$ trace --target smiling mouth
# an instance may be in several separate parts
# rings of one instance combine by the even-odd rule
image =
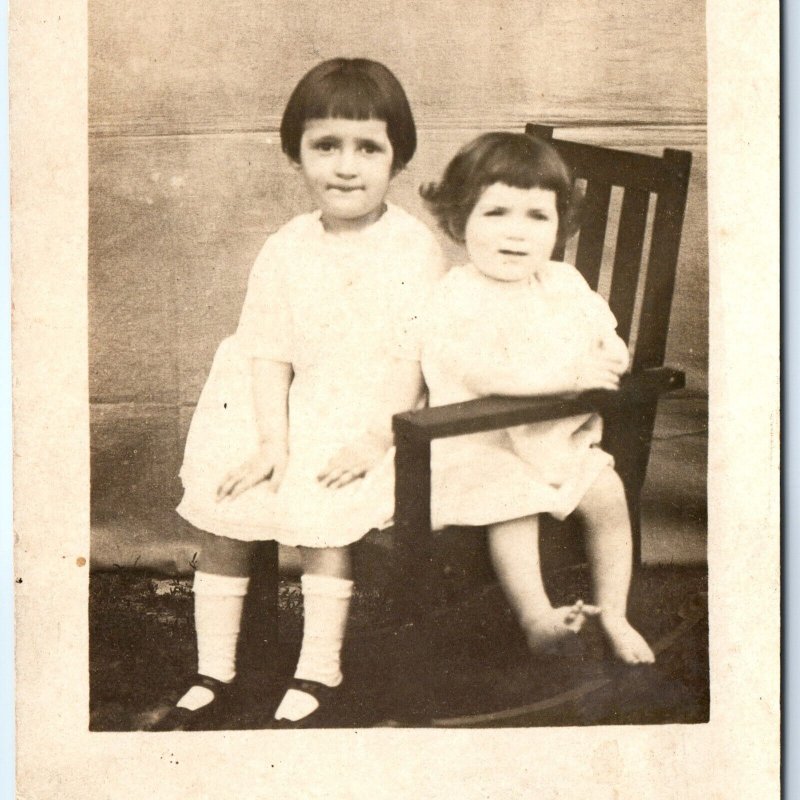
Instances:
[[[523,257],[528,255],[527,251],[521,251],[505,249],[498,250],[500,254],[508,256]]]
[[[329,191],[330,190],[347,193],[362,190],[363,187],[357,186],[344,186],[330,185],[327,187]]]

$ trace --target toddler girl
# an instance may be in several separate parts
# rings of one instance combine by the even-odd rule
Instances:
[[[413,407],[421,397],[422,381],[418,356],[410,338],[419,303],[442,272],[442,257],[434,236],[425,225],[385,199],[391,179],[412,159],[416,145],[415,126],[405,93],[394,75],[383,65],[364,59],[334,59],[316,66],[300,81],[289,99],[280,128],[282,148],[302,176],[319,211],[296,217],[268,238],[253,267],[238,329],[218,350],[192,420],[181,473],[185,493],[177,512],[206,534],[193,586],[199,670],[178,702],[154,727],[164,730],[193,728],[207,723],[235,676],[235,653],[253,541],[270,539],[300,548],[303,565],[304,632],[295,676],[274,715],[287,726],[316,725],[323,718],[325,702],[341,683],[340,655],[353,585],[348,546],[373,528],[386,526],[393,512],[392,414]]]
[[[628,363],[628,349],[615,332],[616,322],[604,300],[590,289],[575,267],[550,260],[555,245],[572,231],[574,211],[572,180],[564,164],[552,146],[522,134],[488,133],[467,144],[448,165],[441,182],[421,190],[446,234],[465,245],[471,263],[451,270],[435,289],[424,323],[422,366],[432,405],[454,403],[488,395],[541,395],[617,388]],[[588,616],[596,616],[616,657],[629,664],[653,662],[653,651],[625,618],[631,571],[631,532],[623,484],[613,468],[613,459],[600,448],[602,422],[596,413],[438,441],[433,446],[433,525],[488,525],[490,553],[501,583],[534,649],[549,649],[581,628]],[[575,511],[584,523],[597,604],[553,609],[542,585],[538,548],[538,515],[546,511],[561,520]]]

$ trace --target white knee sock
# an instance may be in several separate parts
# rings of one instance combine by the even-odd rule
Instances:
[[[304,622],[302,648],[295,673],[295,678],[315,681],[331,687],[339,686],[343,678],[340,667],[340,658],[353,587],[352,580],[316,574],[306,574],[301,579],[304,609]],[[313,712],[319,704],[310,695],[291,688],[284,697],[275,714],[275,718],[296,721]]]
[[[206,573],[199,570],[195,573],[193,587],[198,656],[198,672],[226,683],[231,682],[235,676],[235,658],[244,600],[249,584],[249,577],[229,576]],[[195,710],[212,701],[213,693],[205,687],[193,686],[178,702],[178,706]]]

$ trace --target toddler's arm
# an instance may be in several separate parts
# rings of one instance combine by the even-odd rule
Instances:
[[[217,490],[217,500],[236,497],[262,481],[268,481],[271,491],[277,491],[284,474],[288,458],[288,395],[293,373],[290,363],[254,358],[252,362],[252,372],[256,423],[259,433],[259,448],[243,464],[231,471],[224,477]]]
[[[614,330],[609,330],[599,337],[598,344],[598,349],[610,359],[614,364],[618,365],[619,373],[621,375],[628,369],[630,362],[630,355],[626,344],[617,334]]]
[[[559,394],[578,390],[578,364],[571,365],[565,363],[560,365],[541,361],[534,365],[523,363],[515,363],[514,359],[499,353],[498,357],[487,358],[479,356],[465,368],[463,382],[470,391],[479,396],[494,395],[504,395],[517,396]]]
[[[576,329],[577,337],[561,344],[539,329],[526,330],[524,320],[519,331],[488,315],[479,304],[458,302],[460,297],[442,299],[451,301],[435,315],[438,322],[434,327],[435,348],[438,352],[437,362],[476,396],[496,394],[515,396],[565,394],[595,389],[615,390],[619,385],[619,378],[628,365],[627,347],[615,332],[616,321],[604,301],[591,290],[577,271],[570,267],[554,274],[554,282],[565,284],[579,309],[583,309],[591,323],[585,334]],[[585,335],[585,345],[578,344]]]
[[[473,342],[450,333],[448,343],[441,350],[442,362],[461,372],[463,385],[477,396],[496,395],[518,396],[564,394],[594,389],[617,389],[619,385],[619,353],[611,355],[599,347],[579,353],[550,354],[532,359],[529,353],[512,353],[506,348],[490,341]]]

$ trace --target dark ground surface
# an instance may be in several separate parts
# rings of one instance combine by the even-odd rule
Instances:
[[[355,594],[344,653],[345,682],[327,727],[358,727],[376,725],[444,726],[553,726],[605,724],[692,723],[708,721],[709,689],[706,569],[701,567],[649,567],[638,572],[632,588],[630,617],[658,653],[654,667],[624,668],[611,661],[596,631],[587,630],[570,656],[535,657],[530,654],[497,584],[483,580],[454,580],[440,588],[421,624],[404,623],[391,596],[371,585]],[[95,571],[90,582],[90,694],[92,731],[134,730],[147,710],[179,691],[196,667],[190,584],[186,579],[169,579],[139,570]],[[213,728],[252,729],[269,727],[272,711],[282,695],[296,659],[302,628],[302,604],[298,582],[285,579],[281,582],[279,615],[280,645],[269,648],[262,667],[243,671],[229,714]],[[586,570],[574,568],[558,571],[550,588],[553,600],[559,604],[590,595]]]

